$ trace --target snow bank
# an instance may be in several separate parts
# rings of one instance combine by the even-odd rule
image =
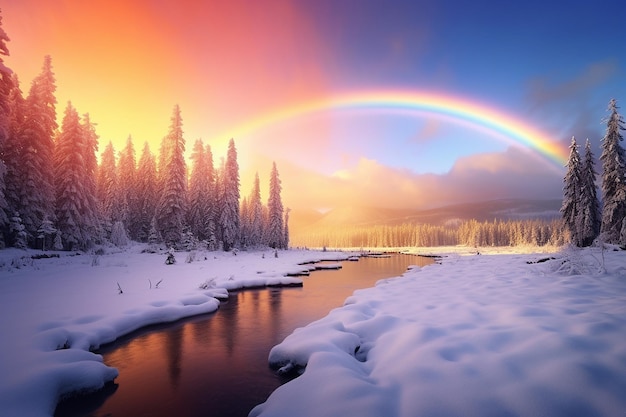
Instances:
[[[219,306],[218,298],[228,298],[228,290],[263,286],[302,285],[301,278],[284,276],[290,272],[307,273],[314,261],[347,259],[352,253],[293,251],[280,251],[276,259],[273,251],[228,253],[208,252],[176,253],[177,264],[165,265],[166,254],[140,253],[144,246],[135,246],[126,251],[99,256],[82,254],[50,253],[59,257],[35,259],[41,252],[10,249],[0,251],[0,313],[3,318],[0,324],[0,367],[4,375],[0,382],[0,414],[10,416],[52,416],[59,397],[76,391],[98,389],[118,375],[118,371],[103,364],[102,357],[89,351],[148,324],[174,321],[189,316],[214,312]]]
[[[286,371],[307,367],[302,375],[277,389],[266,402],[250,412],[252,417],[357,415],[361,417],[496,416],[619,416],[626,412],[626,257],[624,251],[600,253],[597,248],[549,255],[492,255],[470,256],[450,255],[442,259],[442,265],[411,269],[399,278],[382,280],[373,288],[356,291],[341,307],[330,312],[328,316],[294,332],[270,352],[270,366]]]

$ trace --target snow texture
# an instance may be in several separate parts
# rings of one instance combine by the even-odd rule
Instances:
[[[252,410],[251,417],[324,416],[446,417],[455,416],[542,416],[561,417],[620,416],[626,413],[626,265],[624,251],[601,252],[597,247],[548,255],[500,255],[448,256],[438,265],[410,269],[401,277],[379,281],[375,287],[357,291],[344,304],[318,321],[295,331],[270,351],[269,365],[284,372],[304,371],[300,376],[277,389],[266,402]]]
[[[139,253],[146,245],[138,245],[116,253],[97,255],[62,252],[45,252],[59,257],[32,259],[43,252],[8,249],[0,251],[0,305],[1,323],[0,366],[3,376],[0,380],[0,416],[52,416],[59,397],[78,391],[98,389],[118,375],[118,371],[103,364],[102,357],[89,351],[148,324],[174,321],[181,318],[215,311],[219,304],[218,298],[227,298],[228,290],[269,285],[302,285],[301,278],[285,276],[289,273],[305,273],[315,266],[298,264],[320,260],[335,260],[349,258],[350,253],[295,251],[280,252],[278,258],[273,256],[273,251],[228,253],[218,252],[176,252],[177,263],[165,266],[166,254]]]

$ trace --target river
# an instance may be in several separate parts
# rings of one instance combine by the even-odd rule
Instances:
[[[219,310],[212,314],[194,317],[171,324],[151,326],[124,337],[100,350],[106,364],[119,369],[120,374],[116,381],[97,393],[62,402],[57,409],[54,417],[143,417],[246,416],[254,406],[265,401],[271,392],[286,381],[268,368],[268,351],[297,328],[323,317],[332,309],[340,306],[356,289],[370,287],[379,279],[401,275],[409,265],[424,266],[433,263],[433,259],[409,255],[395,254],[386,258],[360,258],[359,262],[343,261],[341,270],[319,270],[304,278],[304,286],[297,288],[270,288],[231,292],[229,299],[221,304]]]

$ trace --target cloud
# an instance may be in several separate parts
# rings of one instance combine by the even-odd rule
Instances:
[[[604,131],[601,121],[606,115],[605,110],[608,102],[616,92],[609,88],[610,82],[623,75],[623,70],[615,60],[605,60],[589,64],[572,78],[553,80],[546,77],[536,78],[529,82],[525,99],[528,105],[530,117],[555,134],[555,139],[559,140],[563,145],[567,145],[573,136],[582,141],[589,137],[596,150]]]
[[[449,204],[507,198],[561,199],[562,185],[562,176],[535,155],[522,149],[512,147],[501,153],[486,153],[460,158],[449,172],[442,174],[418,174],[410,170],[387,166],[373,159],[361,158],[353,166],[330,175],[320,173],[295,164],[287,160],[277,160],[283,188],[283,200],[286,206],[296,209],[317,209],[348,206],[399,208],[433,208]],[[271,161],[265,157],[257,156],[251,166],[265,167],[259,170],[262,182],[267,182]],[[247,195],[249,189],[247,177],[253,178],[253,172],[242,173],[242,195]]]

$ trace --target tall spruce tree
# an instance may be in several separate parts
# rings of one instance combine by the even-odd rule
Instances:
[[[222,242],[224,251],[228,251],[234,248],[238,242],[240,229],[239,206],[240,193],[239,168],[237,160],[237,153],[234,141],[231,137],[229,142],[226,160],[224,167],[223,177],[221,178],[223,193],[221,205],[220,222]]]
[[[601,220],[601,216],[597,194],[596,183],[596,175],[594,157],[589,140],[587,139],[585,145],[585,153],[582,165],[581,179],[582,179],[579,214],[583,218],[579,221],[581,228],[581,242],[583,246],[590,246],[600,233]]]
[[[97,160],[98,142],[99,137],[96,132],[95,127],[95,123],[92,122],[89,114],[85,112],[81,125],[83,131],[84,151],[84,167],[85,165],[84,181],[85,193],[87,197],[85,211],[94,214],[94,221],[96,228],[96,233],[94,237],[95,244],[101,242],[103,237],[103,233],[101,228],[102,224],[102,220],[97,197],[97,181],[96,177],[98,172],[98,164]]]
[[[571,242],[577,246],[582,246],[582,238],[579,212],[580,208],[581,189],[583,184],[582,176],[582,167],[578,150],[578,146],[574,137],[572,137],[567,167],[567,171],[564,180],[564,196],[562,206],[560,210],[566,226],[570,232]]]
[[[135,150],[131,135],[128,136],[124,149],[120,153],[119,157],[117,178],[118,176],[118,191],[120,196],[121,210],[121,220],[131,239],[137,240],[139,235],[138,224],[138,219],[139,215],[136,180],[137,182]]]
[[[164,137],[161,148],[162,155],[160,157],[161,165],[159,166],[160,190],[159,202],[156,211],[157,224],[158,230],[168,246],[178,246],[181,242],[183,230],[185,225],[186,209],[187,176],[184,156],[185,146],[185,141],[183,137],[181,112],[177,104],[174,108],[171,120],[171,124],[168,135]]]
[[[270,176],[270,181],[268,205],[268,220],[266,238],[267,245],[272,248],[283,249],[284,245],[283,214],[284,209],[281,198],[281,183],[275,161],[272,166],[272,170]]]
[[[210,145],[207,144],[205,148],[205,158],[207,166],[207,170],[208,180],[210,187],[208,203],[209,205],[208,217],[207,244],[209,250],[215,250],[217,247],[217,209],[218,205],[217,198],[217,181],[212,152]]]
[[[112,142],[109,141],[101,155],[100,164],[98,168],[97,181],[97,199],[99,207],[99,211],[101,216],[102,228],[107,235],[110,235],[113,223],[119,220],[120,207],[117,184],[117,174],[115,152]]]
[[[157,200],[157,172],[155,156],[151,152],[148,144],[146,141],[139,160],[137,172],[137,202],[139,217],[137,227],[138,233],[137,240],[144,242],[148,242],[155,213]]]
[[[603,203],[601,233],[604,240],[609,243],[619,243],[626,244],[626,242],[620,242],[620,235],[626,215],[626,161],[624,151],[620,144],[623,139],[621,131],[625,129],[623,117],[619,114],[616,99],[611,99],[608,108],[610,114],[607,120],[607,129],[601,144],[602,152],[600,158],[603,167],[602,184]]]
[[[213,175],[212,168],[209,164],[208,157],[205,147],[201,139],[197,139],[195,143],[191,157],[192,161],[192,168],[189,186],[189,202],[188,219],[191,232],[200,240],[208,240],[211,234],[212,206],[211,202],[213,189]]]
[[[97,217],[92,205],[93,197],[90,193],[87,177],[86,152],[88,148],[86,142],[85,131],[81,125],[77,111],[72,105],[68,103],[62,123],[61,131],[57,139],[54,154],[54,176],[57,229],[60,234],[65,248],[69,250],[76,249],[87,249],[94,242],[97,228]]]
[[[289,218],[291,209],[290,208],[286,208],[285,212],[284,229],[283,245],[284,249],[288,249],[289,247],[290,240],[289,231]]]
[[[25,105],[25,115],[19,139],[22,143],[22,151],[20,155],[20,214],[31,244],[35,243],[37,231],[46,217],[52,218],[54,209],[53,168],[52,157],[54,146],[53,135],[57,128],[55,107],[56,103],[55,93],[56,87],[50,56],[46,56],[41,73],[33,80]]]
[[[12,72],[9,68],[5,66],[3,56],[9,56],[9,51],[6,42],[10,41],[2,26],[2,17],[0,14],[0,249],[5,246],[4,233],[9,224],[9,206],[6,197],[6,176],[7,170],[5,160],[5,151],[8,144],[8,139],[10,132],[10,96],[12,88]]]
[[[20,210],[21,183],[24,179],[22,172],[23,167],[22,162],[23,145],[20,136],[24,119],[25,103],[17,75],[14,73],[12,79],[12,88],[9,97],[9,104],[10,108],[9,117],[9,132],[2,151],[2,155],[6,168],[5,184],[6,184],[5,194],[10,214]]]
[[[263,206],[261,199],[260,186],[260,181],[258,173],[256,172],[253,187],[248,200],[249,204],[249,218],[250,228],[248,241],[251,246],[257,246],[261,244],[263,239],[264,231]]]

